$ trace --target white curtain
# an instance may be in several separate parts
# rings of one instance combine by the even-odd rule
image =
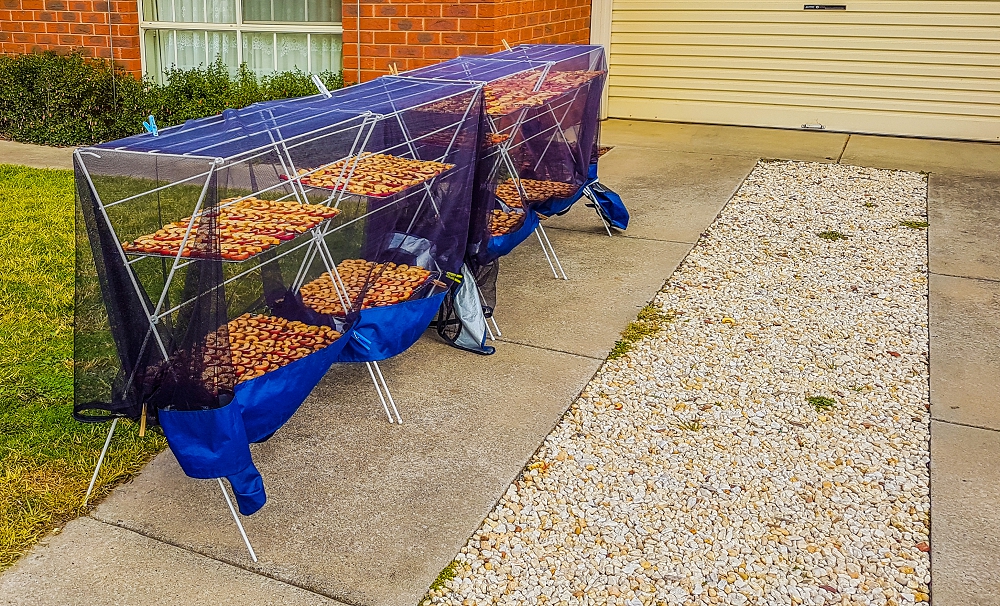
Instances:
[[[334,1],[330,0],[306,0],[308,16],[308,22],[325,23],[336,23],[341,21],[342,17],[342,2],[339,0]]]
[[[311,34],[311,41],[310,49],[311,57],[311,72],[317,74],[327,71],[335,72],[340,70],[342,65],[342,38],[340,35],[328,34]]]
[[[150,21],[156,21],[196,23],[234,23],[236,14],[235,0],[148,0],[144,3],[145,9],[145,18]]]
[[[306,34],[279,34],[277,36],[277,58],[276,71],[281,72],[298,70],[304,72],[309,72],[308,59],[309,48]]]
[[[242,33],[242,59],[251,71],[260,76],[282,71],[297,70],[314,73],[340,70],[342,63],[342,36],[333,34],[280,33],[247,31],[253,22],[304,23],[335,23],[341,20],[341,0],[242,0],[243,19],[247,24]],[[150,30],[145,32],[146,64],[147,72],[162,81],[164,71],[173,66],[184,69],[208,65],[220,58],[234,75],[240,65],[236,31],[213,31],[207,30]],[[236,0],[147,0],[143,3],[145,20],[160,22],[211,23],[236,23]]]
[[[146,32],[145,40],[146,46],[147,73],[154,74],[162,81],[163,73],[169,68],[175,66],[181,69],[188,69],[196,67],[203,67],[219,59],[227,66],[231,74],[235,74],[238,67],[236,36],[235,32],[228,32],[169,30],[154,30]]]
[[[243,60],[247,65],[249,69],[259,76],[274,72],[274,34],[261,32],[244,32],[242,37],[243,43]]]
[[[313,23],[333,23],[341,21],[341,0],[243,0],[243,21],[248,22],[267,22],[290,23],[308,22]]]
[[[239,65],[237,46],[237,38],[235,32],[225,31],[220,32],[214,31],[206,31],[207,45],[206,49],[208,61],[211,62],[221,59],[222,63],[228,67],[230,74],[235,75]]]

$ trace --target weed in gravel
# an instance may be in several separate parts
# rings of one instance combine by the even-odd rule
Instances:
[[[647,337],[655,335],[661,331],[665,325],[674,319],[677,315],[672,310],[664,312],[658,307],[652,304],[648,304],[639,311],[636,321],[631,322],[621,334],[621,338],[617,342],[607,358],[612,360],[620,358],[630,351],[635,343]]]
[[[865,208],[873,208],[877,205],[871,202],[867,202],[863,204]]]
[[[678,428],[689,431],[699,431],[704,428],[700,420],[696,419],[695,420],[678,422],[677,425]]]
[[[925,229],[929,226],[928,222],[924,221],[905,220],[900,222],[900,226],[909,228],[914,229]]]
[[[428,593],[432,593],[445,588],[446,582],[456,577],[456,575],[461,565],[457,560],[454,560],[442,570],[434,581],[430,585]]]
[[[807,398],[808,403],[814,407],[817,412],[824,412],[829,410],[835,406],[837,402],[832,398],[825,396],[812,396]]]
[[[835,241],[847,239],[851,237],[838,231],[824,231],[816,234],[821,238],[830,241]]]

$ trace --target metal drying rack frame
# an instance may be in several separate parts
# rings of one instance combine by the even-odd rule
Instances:
[[[203,207],[214,178],[221,170],[245,163],[255,192],[229,200],[218,208],[283,188],[286,193],[278,197],[277,201],[293,199],[300,203],[309,203],[308,194],[315,189],[302,183],[290,150],[322,138],[355,132],[349,151],[346,159],[339,178],[349,183],[379,121],[395,119],[406,140],[373,153],[390,153],[398,149],[401,156],[419,159],[415,143],[423,138],[454,130],[445,152],[434,160],[442,162],[450,156],[462,126],[479,98],[478,94],[471,95],[463,118],[413,139],[403,119],[403,113],[424,105],[467,94],[481,87],[474,85],[466,89],[422,103],[397,107],[406,97],[392,99],[393,111],[386,113],[362,112],[296,137],[285,138],[280,130],[305,120],[344,111],[333,105],[326,113],[302,108],[301,119],[279,126],[271,111],[265,130],[270,142],[227,159],[209,154],[212,145],[179,154],[156,150],[150,151],[96,147],[76,149],[73,155],[101,212],[98,221],[103,221],[114,236],[115,251],[126,269],[149,326],[139,354],[153,341],[165,361],[171,358],[159,328],[163,321],[210,292],[304,248],[305,255],[293,283],[293,290],[301,287],[312,265],[318,257],[329,274],[344,310],[355,310],[325,238],[356,222],[392,207],[416,195],[423,194],[408,229],[412,228],[427,204],[432,208],[436,219],[442,219],[432,186],[441,174],[387,198],[389,203],[335,226],[333,220],[324,221],[300,235],[312,234],[307,241],[295,243],[299,238],[277,245],[278,253],[256,263],[192,298],[167,308],[167,295],[178,271],[190,264],[213,259],[183,257],[183,252],[199,217],[212,210]],[[171,266],[155,305],[151,310],[146,302],[146,293],[132,267],[138,260],[155,256],[126,252],[106,209],[187,183],[201,183],[201,189],[177,253],[172,258]],[[162,186],[106,203],[101,198],[84,157],[100,158],[115,154],[126,154],[206,163],[205,169]],[[365,363],[389,423],[403,423],[378,361]],[[257,188],[252,160],[275,154],[285,179],[266,187]],[[85,507],[94,488],[120,418],[114,417],[83,501]],[[257,557],[222,479],[217,479],[227,505],[252,560],[256,563]],[[348,198],[365,198],[346,192],[346,187],[330,193],[322,204],[336,208]],[[136,367],[126,381],[124,391],[128,391],[138,371]],[[246,139],[263,133],[244,134]],[[145,426],[145,403],[141,426]],[[319,97],[332,97],[326,90]],[[424,296],[434,294],[433,286]],[[363,291],[357,303],[363,303]],[[239,263],[253,260],[257,255]]]

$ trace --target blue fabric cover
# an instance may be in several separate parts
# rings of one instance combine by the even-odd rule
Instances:
[[[533,205],[533,210],[540,214],[548,217],[565,213],[583,196],[586,184],[577,190],[573,195],[565,198],[553,198],[543,203]]]
[[[550,216],[562,214],[568,211],[584,194],[584,189],[598,180],[597,173],[598,167],[596,163],[589,164],[587,179],[583,185],[571,196],[564,198],[554,198],[540,204],[533,205],[533,209],[537,212],[545,216]]]
[[[336,341],[322,349],[254,379],[237,384],[235,388],[235,401],[240,407],[247,438],[251,443],[262,441],[269,437],[288,421],[337,359],[346,345],[351,339],[352,327]]]
[[[235,398],[230,404],[218,409],[192,411],[160,410],[159,418],[170,447],[185,473],[191,477],[202,479],[226,477],[232,486],[240,512],[244,515],[252,515],[267,502],[262,479],[251,458],[249,444],[266,439],[287,422],[326,373],[351,338],[351,328],[343,336],[329,346],[255,379],[238,384],[235,389]]]
[[[532,207],[538,213],[547,216],[557,215],[567,212],[584,194],[585,189],[589,187],[600,212],[611,225],[620,230],[626,230],[630,217],[628,211],[619,195],[598,182],[598,166],[595,162],[589,166],[587,182],[574,195],[564,198],[555,198]]]
[[[522,242],[529,237],[539,224],[539,216],[532,210],[528,210],[522,226],[512,232],[498,236],[490,237],[487,244],[487,249],[489,253],[498,257],[506,255]]]
[[[262,479],[251,458],[246,431],[239,404],[234,402],[217,409],[186,411],[163,409],[159,410],[159,421],[171,449],[184,472],[190,477],[204,479],[226,477],[231,482],[241,514],[250,515],[260,509],[266,500]]]
[[[598,183],[591,185],[591,190],[601,213],[613,227],[622,230],[627,229],[630,217],[629,213],[622,200],[620,195]]]
[[[435,316],[442,303],[446,293],[442,292],[429,297],[407,301],[393,305],[361,310],[359,319],[354,323],[351,338],[346,340],[346,344],[336,362],[367,362],[384,360],[403,352],[419,339]]]
[[[274,139],[284,140],[290,146],[299,137],[309,136],[321,129],[360,127],[369,112],[389,114],[399,109],[433,101],[447,96],[470,91],[472,87],[469,83],[415,81],[403,78],[384,77],[333,91],[329,98],[321,95],[261,102],[239,109],[228,109],[219,115],[187,121],[183,124],[159,130],[159,137],[146,133],[100,144],[95,148],[194,155],[202,157],[220,157],[232,160],[236,157],[272,145]]]

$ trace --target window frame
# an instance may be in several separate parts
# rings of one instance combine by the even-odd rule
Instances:
[[[235,32],[236,36],[237,66],[243,63],[243,33],[303,34],[307,35],[307,48],[311,49],[311,34],[330,35],[328,34],[343,35],[343,22],[323,23],[314,23],[307,21],[293,23],[243,22],[243,0],[234,0],[235,8],[235,23],[158,21],[149,21],[145,19],[144,0],[137,0],[140,20],[139,25],[140,55],[141,69],[144,76],[149,75],[147,70],[146,31],[175,31],[179,30],[196,31],[224,31]],[[312,53],[307,51],[307,73],[312,73]],[[274,70],[277,71],[277,53],[275,53],[275,63]],[[156,74],[154,78],[160,78],[162,74]]]

